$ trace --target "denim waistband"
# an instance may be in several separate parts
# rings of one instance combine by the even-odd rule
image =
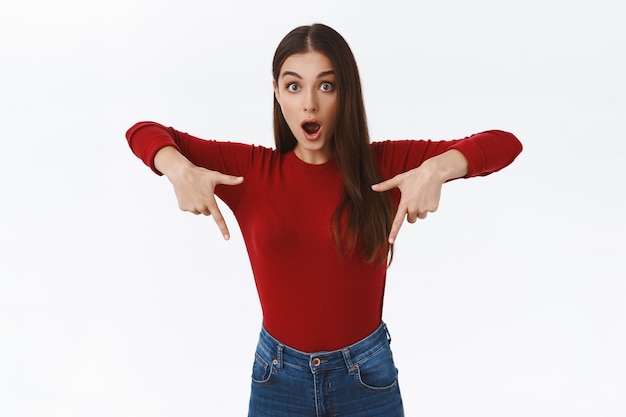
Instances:
[[[338,350],[309,353],[305,353],[285,345],[269,334],[263,326],[257,348],[262,350],[273,359],[274,366],[278,369],[288,366],[309,369],[313,372],[343,368],[347,368],[350,373],[356,372],[359,363],[363,362],[383,348],[389,345],[391,338],[385,323],[381,323],[375,331],[363,339],[349,346]]]

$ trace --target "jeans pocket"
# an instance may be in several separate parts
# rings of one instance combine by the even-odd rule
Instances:
[[[358,385],[363,389],[374,392],[384,392],[394,390],[398,385],[398,372],[395,366],[389,346],[385,346],[373,355],[356,364],[356,377]]]
[[[273,361],[269,361],[264,359],[258,352],[256,352],[252,372],[252,382],[261,385],[268,384],[271,380],[273,374],[273,370],[274,366]]]

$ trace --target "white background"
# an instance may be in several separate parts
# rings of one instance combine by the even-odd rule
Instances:
[[[360,66],[372,138],[456,138],[493,127],[513,131],[526,147],[514,164],[491,177],[457,181],[446,185],[439,212],[416,224],[403,226],[389,275],[384,317],[390,326],[407,416],[603,416],[626,416],[626,299],[624,174],[626,95],[626,6],[620,1],[431,1],[427,2],[297,1],[26,1],[3,2],[0,14],[0,246],[0,417],[245,416],[253,352],[262,319],[246,254],[235,220],[228,216],[233,238],[224,243],[211,219],[179,212],[168,180],[156,176],[129,152],[123,133],[136,121],[150,119],[201,136],[271,146],[271,57],[280,39],[295,26],[321,21],[334,27],[349,41]]]

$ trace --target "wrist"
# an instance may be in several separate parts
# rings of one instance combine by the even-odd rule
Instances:
[[[462,153],[457,150],[453,149],[423,162],[442,183],[446,182],[450,180],[462,177],[466,175],[468,171],[468,164],[466,159]]]
[[[186,158],[173,146],[167,146],[162,148],[155,154],[154,161],[155,168],[170,179],[184,173],[187,168],[191,166],[191,162]]]

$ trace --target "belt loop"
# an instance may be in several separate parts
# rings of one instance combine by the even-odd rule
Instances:
[[[356,365],[354,365],[351,358],[350,353],[348,348],[345,348],[341,350],[348,372],[349,375],[354,375],[356,371]]]
[[[282,343],[278,343],[277,348],[277,361],[276,368],[280,370],[281,369],[283,368],[283,354],[284,346]]]

